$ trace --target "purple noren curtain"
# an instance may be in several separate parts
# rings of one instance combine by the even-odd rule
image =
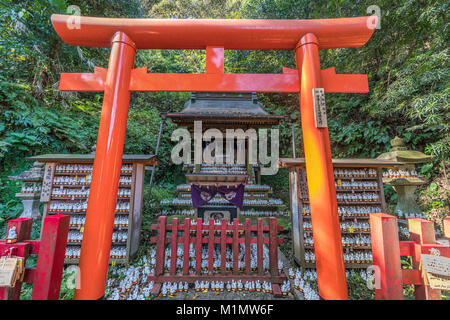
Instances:
[[[194,208],[196,208],[205,204],[210,200],[218,193],[219,193],[228,201],[238,207],[242,207],[243,203],[244,191],[244,186],[245,185],[241,184],[236,187],[228,187],[222,186],[218,187],[212,186],[200,186],[192,184],[191,187],[191,191],[192,201]]]
[[[192,201],[194,208],[196,208],[205,204],[215,196],[217,192],[217,188],[215,186],[207,187],[203,186],[203,187],[196,185],[192,184],[191,187],[191,191]]]
[[[244,191],[244,186],[245,185],[241,184],[236,187],[229,187],[221,186],[218,188],[218,192],[227,200],[231,203],[238,207],[242,207],[243,205]]]

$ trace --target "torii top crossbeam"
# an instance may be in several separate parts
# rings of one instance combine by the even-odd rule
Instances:
[[[101,47],[111,47],[111,41],[118,31],[126,35],[126,40],[136,49],[206,49],[206,74],[147,73],[147,67],[132,69],[129,87],[130,91],[153,92],[163,91],[244,92],[300,92],[300,83],[297,70],[283,68],[282,74],[224,74],[224,49],[263,49],[294,50],[301,45],[300,41],[306,33],[313,33],[318,39],[319,48],[358,47],[367,42],[373,31],[367,27],[368,17],[314,20],[229,20],[121,19],[81,17],[77,29],[69,22],[74,17],[63,15],[52,15],[52,22],[60,37],[67,43],[73,45]],[[103,91],[106,78],[106,69],[96,67],[93,73],[62,73],[59,89],[63,91]],[[336,75],[333,68],[322,70],[322,86],[326,92],[368,92],[367,79],[366,75]]]
[[[95,68],[94,73],[62,73],[60,81],[60,90],[73,91],[103,91],[104,96],[88,203],[80,261],[80,288],[75,291],[75,299],[100,299],[104,293],[105,289],[123,149],[130,96],[131,91],[293,92],[300,92],[301,120],[311,213],[319,288],[319,294],[325,299],[348,299],[346,280],[328,129],[326,123],[324,92],[368,92],[367,75],[337,75],[332,68],[321,71],[318,50],[323,49],[358,47],[364,45],[373,34],[376,17],[364,17],[310,20],[195,20],[127,19],[80,17],[61,15],[52,15],[52,23],[59,36],[67,43],[73,45],[111,48],[108,68]],[[133,69],[136,49],[206,49],[206,73],[192,74],[147,73],[147,67]],[[282,74],[224,74],[224,50],[291,50],[295,52],[297,70],[284,68]],[[164,251],[159,258],[163,259]]]
[[[138,49],[204,49],[208,46],[222,47],[227,50],[294,50],[301,38],[308,33],[313,33],[318,39],[319,49],[326,49],[356,47],[363,46],[370,38],[374,30],[367,27],[369,17],[362,17],[331,19],[303,20],[277,20],[251,19],[247,20],[235,19],[121,19],[86,17],[80,17],[79,28],[73,28],[73,16],[54,14],[51,19],[55,30],[64,42],[71,45],[98,47],[111,48],[111,39],[117,31],[122,31],[132,39]]]

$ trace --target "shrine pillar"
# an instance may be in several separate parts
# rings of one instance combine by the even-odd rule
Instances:
[[[316,127],[313,92],[313,88],[323,88],[321,81],[321,74],[319,58],[319,45],[317,37],[311,33],[307,33],[298,43],[295,50],[297,68],[300,82],[300,98],[301,122],[309,193],[311,216],[319,291],[319,295],[325,300],[348,300],[348,293],[346,279],[337,203],[328,127]]]
[[[102,298],[105,291],[109,261],[120,174],[121,169],[130,95],[129,85],[136,52],[136,47],[133,41],[124,33],[119,31],[115,33],[111,41],[111,50],[104,88],[104,96],[92,175],[84,233],[79,264],[80,288],[75,290],[75,300],[93,300]]]

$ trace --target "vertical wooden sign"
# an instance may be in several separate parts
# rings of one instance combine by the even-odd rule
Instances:
[[[326,112],[325,95],[324,88],[314,88],[312,89],[313,97],[314,113],[315,123],[315,127],[318,128],[327,128],[327,117]]]
[[[52,184],[55,168],[55,163],[47,163],[45,169],[42,185],[42,188],[40,201],[42,202],[46,202],[50,201],[51,194]]]

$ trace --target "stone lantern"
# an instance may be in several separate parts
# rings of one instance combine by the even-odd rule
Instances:
[[[391,160],[403,163],[403,165],[387,171],[383,172],[383,183],[392,185],[398,196],[397,204],[395,209],[395,213],[398,217],[407,219],[410,218],[425,218],[424,214],[422,213],[415,200],[414,193],[417,187],[418,186],[427,183],[426,179],[418,175],[415,169],[415,164],[430,162],[434,158],[419,151],[409,150],[405,146],[403,139],[396,136],[395,138],[391,140],[391,148],[389,151],[378,156],[378,159]]]
[[[20,193],[16,193],[16,197],[22,200],[23,207],[23,211],[19,218],[29,218],[36,219],[41,217],[39,208],[40,204],[40,197],[43,177],[44,175],[44,163],[38,162],[34,162],[34,166],[29,170],[23,172],[16,176],[9,176],[8,178],[11,180],[22,181],[22,187]]]

